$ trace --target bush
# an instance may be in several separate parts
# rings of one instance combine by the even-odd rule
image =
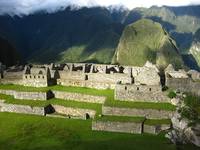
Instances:
[[[182,108],[180,109],[182,110],[178,110],[181,112],[181,116],[182,118],[186,118],[190,120],[194,120],[192,121],[198,120],[198,113],[193,109],[189,107],[184,107]]]
[[[190,94],[186,94],[188,95],[184,98],[184,101],[185,105],[189,107],[194,109],[200,107],[200,97]]]
[[[168,94],[168,97],[171,98],[171,99],[176,97],[176,93],[174,91],[170,91]]]

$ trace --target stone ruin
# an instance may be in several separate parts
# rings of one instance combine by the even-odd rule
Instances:
[[[167,67],[162,76],[159,69],[153,64],[149,62],[145,62],[147,63],[142,67],[127,66],[115,65],[95,64],[87,63],[71,63],[61,64],[39,65],[27,65],[24,67],[20,66],[16,67],[16,66],[3,71],[1,63],[0,67],[1,71],[1,76],[0,83],[7,84],[18,84],[26,86],[41,87],[46,87],[52,85],[74,86],[81,87],[86,87],[100,89],[115,89],[115,99],[120,100],[124,100],[133,101],[134,99],[139,100],[143,100],[147,99],[148,101],[157,102],[168,102],[169,98],[163,94],[162,88],[165,86],[183,91],[191,92],[200,95],[199,88],[200,90],[200,82],[197,81],[200,80],[200,73],[196,71],[192,70],[187,72],[184,70],[180,70],[176,71],[171,64]],[[164,78],[165,84],[161,83],[161,78]]]
[[[166,86],[181,92],[189,92],[194,94],[198,96],[200,96],[200,81],[199,83],[200,77],[200,73],[196,71],[192,70],[191,70],[187,72],[184,70],[175,70],[172,65],[169,65],[165,70],[165,81]]]

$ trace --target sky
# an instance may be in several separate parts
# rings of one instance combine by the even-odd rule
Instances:
[[[70,5],[77,5],[81,7],[84,6],[90,7],[97,6],[102,6],[119,5],[123,5],[128,8],[132,9],[136,7],[150,7],[154,5],[161,6],[165,5],[170,6],[178,6],[195,5],[200,4],[200,0],[0,0],[0,15],[4,14],[8,14],[12,15],[16,14],[17,15],[27,15],[35,12],[41,10],[45,10],[48,12],[53,12],[61,8],[61,7],[64,8]]]

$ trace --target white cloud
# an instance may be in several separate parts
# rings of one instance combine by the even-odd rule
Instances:
[[[200,0],[0,0],[0,14],[19,14],[17,15],[24,14],[29,14],[39,10],[46,10],[49,12],[55,11],[61,7],[65,7],[71,5],[86,6],[90,7],[95,6],[103,6],[116,5],[120,4],[125,6],[130,9],[137,7],[151,7],[152,5],[163,6],[161,5],[174,6],[181,6],[195,4],[200,4]]]

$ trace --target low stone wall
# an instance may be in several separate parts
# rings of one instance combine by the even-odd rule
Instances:
[[[65,115],[70,117],[71,118],[79,118],[83,119],[94,118],[96,113],[96,111],[88,109],[82,109],[78,108],[66,107],[58,105],[52,105],[47,107],[52,107],[53,109],[56,113]]]
[[[4,79],[0,79],[0,84],[12,84],[19,85],[23,85],[23,80],[22,79],[18,79],[12,78],[11,79],[3,78]]]
[[[11,90],[0,90],[1,95],[2,94],[14,96],[15,99],[31,100],[46,100],[52,97],[52,93],[50,91],[48,92],[23,92]]]
[[[62,79],[58,79],[57,82],[58,85],[69,86],[81,87],[85,87],[99,89],[113,89],[115,88],[115,84],[108,83],[104,82],[95,82],[84,80],[76,80]]]
[[[138,85],[131,85],[121,84],[117,84],[115,90],[115,98],[116,100],[129,101],[133,101],[150,102],[170,102],[170,100],[166,94],[165,96],[165,92],[164,94],[161,89],[162,89],[161,86],[157,85],[156,86]]]
[[[14,97],[16,99],[32,100],[47,100],[48,99],[48,95],[47,92],[15,92]]]
[[[56,99],[57,98],[67,100],[72,100],[82,102],[96,103],[103,104],[105,102],[106,98],[106,97],[101,96],[85,95],[87,94],[75,93],[65,92],[57,91],[53,91],[53,93]]]
[[[102,109],[102,114],[105,115],[123,116],[140,116],[145,117],[151,119],[170,119],[173,115],[174,112],[172,111],[163,110],[149,109],[144,109],[128,108],[123,108],[113,107],[109,107],[103,106]]]
[[[170,129],[171,125],[169,124],[155,125],[148,125],[144,124],[143,127],[143,131],[144,133],[157,134],[161,132],[162,131]]]
[[[15,91],[13,90],[0,90],[0,93],[3,94],[13,96],[15,95]]]
[[[45,112],[43,107],[32,107],[24,105],[20,105],[10,104],[0,103],[0,112],[11,112],[18,113],[29,114],[40,115],[44,116],[45,114]]]
[[[119,122],[103,121],[93,121],[92,124],[92,130],[101,131],[119,132],[124,133],[130,133],[134,134],[132,133],[141,134],[142,132],[142,123],[126,122]]]

